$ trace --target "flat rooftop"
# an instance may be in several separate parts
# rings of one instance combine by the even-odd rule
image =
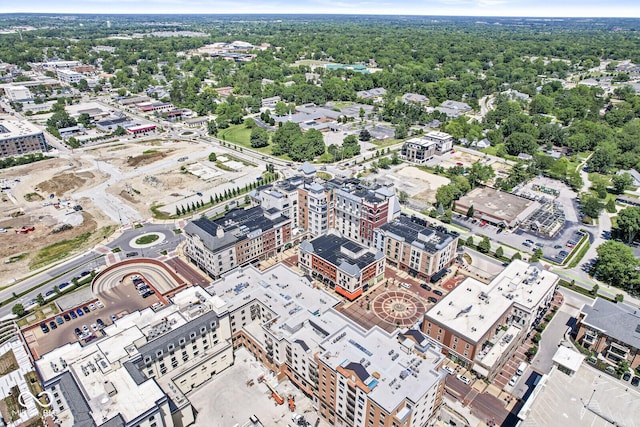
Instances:
[[[518,219],[523,220],[535,210],[540,207],[539,202],[527,199],[489,187],[477,187],[458,200],[455,204],[466,207],[473,206],[476,213],[483,213],[510,223]]]
[[[0,140],[8,139],[13,138],[24,136],[34,135],[42,133],[40,129],[26,120],[21,121],[13,120],[0,120]]]
[[[313,288],[311,278],[297,273],[283,264],[277,264],[262,272],[253,266],[237,268],[225,274],[206,289],[209,293],[216,296],[225,304],[224,308],[231,312],[247,304],[254,299],[258,299],[280,317],[278,321],[284,323],[298,312],[307,312],[314,315],[322,313],[339,303],[339,299],[321,288]]]
[[[489,296],[491,286],[469,277],[451,291],[424,315],[426,320],[431,320],[444,325],[448,328],[465,337],[470,341],[477,343],[509,308],[513,302],[501,294]]]
[[[423,396],[446,374],[436,371],[444,357],[436,347],[430,348],[425,352],[426,357],[422,358],[416,354],[402,351],[398,342],[397,332],[388,333],[376,326],[366,331],[349,324],[328,337],[322,344],[325,350],[319,357],[322,362],[350,377],[350,371],[355,374],[360,382],[370,389],[369,397],[390,413],[406,398],[416,402]]]
[[[445,228],[438,228],[430,226],[424,226],[413,221],[408,216],[401,216],[390,222],[378,227],[397,240],[406,242],[430,253],[435,253],[447,246],[454,240],[454,236],[448,232]]]
[[[520,419],[525,418],[518,426],[525,427],[551,426],[560,425],[567,427],[580,427],[587,426],[602,427],[614,425],[625,426],[637,426],[640,419],[640,394],[637,388],[618,380],[583,363],[578,372],[571,377],[553,367],[549,375],[545,375],[519,414]],[[584,407],[587,402],[590,409]]]
[[[521,260],[514,260],[499,274],[491,281],[490,285],[492,294],[502,293],[514,302],[514,304],[530,311],[539,305],[542,300],[556,284],[559,279],[557,274],[547,271],[539,264],[530,264]]]

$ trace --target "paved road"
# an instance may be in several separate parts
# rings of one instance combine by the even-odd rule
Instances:
[[[38,289],[32,291],[15,302],[28,306],[30,301],[35,299],[38,293],[44,294],[60,283],[69,282],[83,271],[89,271],[105,265],[104,251],[97,251],[92,249],[67,261],[62,264],[42,272],[0,291],[0,300],[5,300],[11,297],[13,292],[20,293],[40,285]],[[172,252],[184,238],[183,234],[175,235],[172,230],[177,227],[173,224],[146,224],[141,228],[124,230],[121,236],[110,242],[106,243],[106,248],[115,248],[126,244],[141,234],[149,232],[163,232],[167,237],[167,245],[157,245],[144,249],[144,256],[155,258],[161,256],[160,251]],[[11,309],[14,304],[9,304],[0,308],[0,319],[11,316]],[[57,278],[50,282],[53,277]]]

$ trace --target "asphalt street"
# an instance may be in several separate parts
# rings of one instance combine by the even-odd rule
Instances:
[[[32,288],[37,288],[12,303],[0,308],[0,319],[11,316],[11,309],[15,303],[20,303],[27,307],[37,297],[38,293],[45,294],[55,286],[65,282],[70,283],[74,277],[78,277],[81,272],[88,271],[101,267],[105,264],[104,254],[92,249],[61,264],[19,282],[11,286],[11,283],[6,283],[6,288],[0,291],[0,300],[5,300],[11,297],[13,293],[20,293]],[[160,251],[172,252],[184,238],[183,234],[175,234],[172,230],[178,227],[172,224],[146,224],[141,228],[135,228],[124,230],[121,235],[112,241],[106,243],[105,246],[111,249],[120,247],[123,252],[136,251],[145,257],[156,258],[161,256]],[[165,236],[166,242],[142,249],[132,248],[129,244],[133,239],[150,232],[159,232]]]

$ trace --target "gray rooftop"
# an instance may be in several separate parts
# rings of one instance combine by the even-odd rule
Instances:
[[[632,347],[640,348],[640,310],[623,303],[616,304],[600,298],[596,298],[591,305],[585,304],[582,309],[584,316],[582,322],[587,325],[594,327],[602,331],[611,337],[623,342]]]
[[[66,400],[73,417],[73,423],[74,427],[95,427],[96,425],[91,415],[91,409],[82,392],[69,371],[65,371],[59,378],[59,386],[62,393]]]
[[[437,228],[429,226],[424,226],[412,221],[410,217],[400,216],[394,220],[379,227],[383,231],[393,234],[399,240],[403,240],[430,253],[438,252],[452,242],[454,238],[447,230],[441,227]]]
[[[379,251],[375,252],[348,239],[335,234],[327,234],[316,238],[310,241],[303,241],[300,246],[300,250],[313,253],[344,271],[354,276],[359,275],[360,271],[374,262],[382,258],[383,254]]]

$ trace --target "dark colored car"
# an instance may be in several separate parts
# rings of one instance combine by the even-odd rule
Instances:
[[[85,307],[82,307],[82,309],[84,312],[86,314],[90,312],[90,310],[87,306],[83,306]]]
[[[126,257],[133,257],[138,256],[138,252],[132,251],[134,252],[128,252],[126,253]]]
[[[61,283],[58,287],[59,290],[62,290],[68,286],[69,286],[69,283],[65,282],[66,283]]]
[[[68,313],[64,313],[63,316],[64,320],[68,322],[69,320],[70,322],[71,318],[69,314]]]
[[[420,287],[428,291],[432,290],[431,289],[431,288],[428,284],[424,283],[422,283],[421,282]]]
[[[83,277],[88,275],[91,273],[88,271],[84,271],[80,273],[80,277]]]
[[[73,310],[69,312],[69,314],[71,318],[72,319],[76,319],[78,317],[75,311],[73,311]]]
[[[49,326],[52,330],[57,329],[57,325],[55,321],[50,321],[49,324]]]
[[[631,377],[631,374],[628,372],[627,372],[623,375],[622,379],[625,381],[629,381]]]
[[[631,385],[638,387],[640,384],[640,377],[636,376],[634,376],[631,381]]]
[[[96,323],[101,327],[105,327],[105,325],[103,321],[99,318],[96,321]]]
[[[432,292],[436,295],[441,296],[443,295],[443,292],[439,290],[435,289],[437,290],[435,290]]]
[[[43,333],[48,333],[50,330],[46,323],[41,323],[43,324],[40,324],[41,329]]]
[[[55,319],[56,323],[60,325],[64,323],[64,319],[60,316],[57,316]]]
[[[74,331],[74,332],[78,337],[82,336],[82,332],[79,328],[75,328]]]
[[[79,308],[79,309],[76,310],[77,315],[80,317],[84,315],[84,314],[83,310]]]
[[[435,304],[436,303],[438,302],[438,299],[432,296],[430,296],[429,298],[428,296],[428,301]]]
[[[91,341],[96,338],[95,335],[91,335],[85,338],[85,342],[87,343]]]

